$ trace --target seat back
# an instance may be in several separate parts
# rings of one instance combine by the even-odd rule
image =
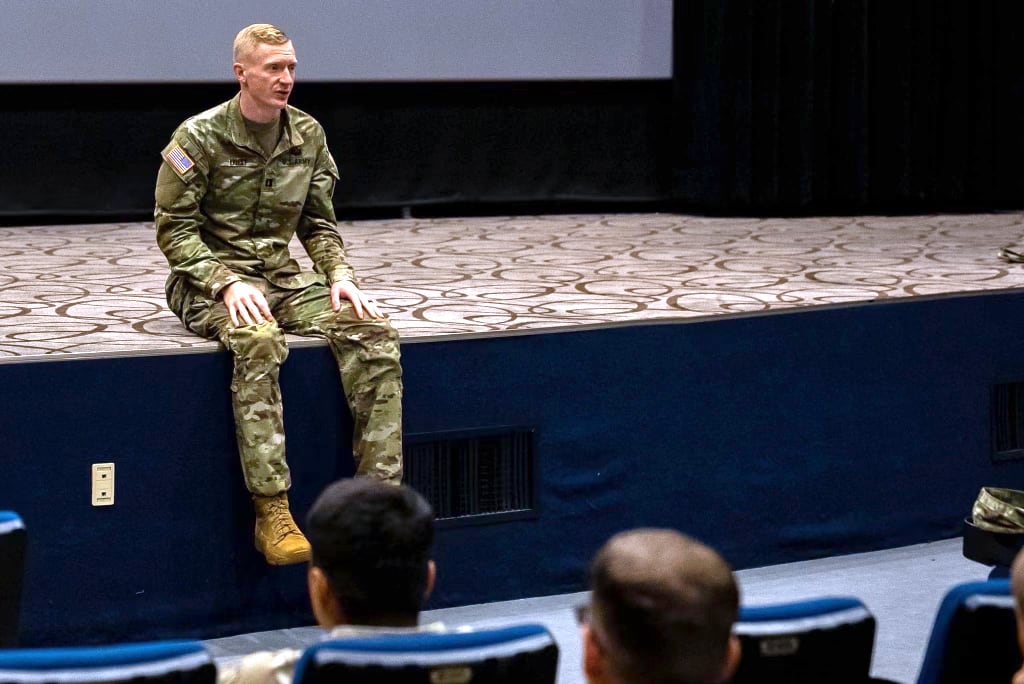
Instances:
[[[153,684],[215,684],[217,673],[213,660],[200,641],[162,641],[109,646],[0,650],[0,684],[91,684],[108,683]]]
[[[17,646],[17,633],[24,572],[26,545],[26,532],[21,518],[15,513],[8,511],[0,511],[0,648],[11,648]]]
[[[869,681],[869,677],[876,625],[874,617],[858,599],[848,597],[826,598],[759,607],[743,607],[734,630],[741,643],[741,660],[732,683],[739,684],[783,681],[795,684],[828,682],[832,684],[863,683]]]
[[[959,584],[950,590],[942,601],[933,626],[921,671],[918,678],[918,684],[973,684],[979,682],[1009,682],[1021,663],[1021,655],[1017,645],[1014,607],[1008,579]]]
[[[978,527],[968,518],[965,522],[962,550],[964,557],[986,565],[1002,568],[1009,568],[1017,554],[1024,546],[1024,533],[998,532]]]
[[[319,643],[307,649],[298,663],[293,681],[297,684],[315,684],[341,681],[347,684],[506,684],[553,684],[557,673],[558,647],[548,630],[540,625],[520,625],[511,627],[467,632],[432,633],[423,632],[337,639]]]

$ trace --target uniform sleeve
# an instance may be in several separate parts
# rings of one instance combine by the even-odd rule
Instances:
[[[157,178],[154,215],[158,245],[165,256],[173,274],[184,277],[194,286],[213,299],[227,285],[241,278],[220,262],[200,237],[200,229],[205,219],[201,211],[201,203],[208,187],[209,171],[208,162],[200,146],[185,134],[178,132],[162,153],[163,159]]]
[[[346,280],[355,281],[354,271],[348,262],[343,242],[338,232],[332,200],[335,186],[339,176],[337,167],[327,147],[325,140],[321,139],[311,183],[297,228],[297,235],[318,270],[327,276],[330,283]]]

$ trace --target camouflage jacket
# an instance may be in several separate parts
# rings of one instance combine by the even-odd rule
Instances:
[[[167,284],[183,279],[213,299],[227,284],[246,278],[262,278],[282,288],[301,289],[315,282],[325,283],[354,279],[335,220],[332,197],[338,173],[320,125],[310,115],[290,106],[284,110],[282,136],[270,158],[244,124],[237,97],[187,120],[179,126],[165,150],[156,189],[155,219],[158,243],[172,270]],[[287,249],[295,233],[310,256],[318,272],[302,271]]]

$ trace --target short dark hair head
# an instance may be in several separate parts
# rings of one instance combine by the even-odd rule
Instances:
[[[639,529],[618,534],[608,541],[596,555],[590,568],[592,597],[591,627],[597,640],[602,643],[612,666],[628,682],[703,684],[720,680],[728,657],[731,631],[738,615],[739,592],[731,569],[721,556],[708,547],[673,530],[659,529]]]
[[[312,563],[323,571],[347,618],[354,624],[387,624],[397,618],[411,619],[418,615],[425,597],[434,531],[434,514],[429,504],[413,489],[365,478],[339,480],[323,491],[314,504],[307,517],[307,536],[312,548]]]

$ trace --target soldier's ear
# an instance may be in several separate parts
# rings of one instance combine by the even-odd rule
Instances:
[[[246,83],[244,68],[242,64],[236,62],[233,66],[233,70],[237,81],[244,87]]]

